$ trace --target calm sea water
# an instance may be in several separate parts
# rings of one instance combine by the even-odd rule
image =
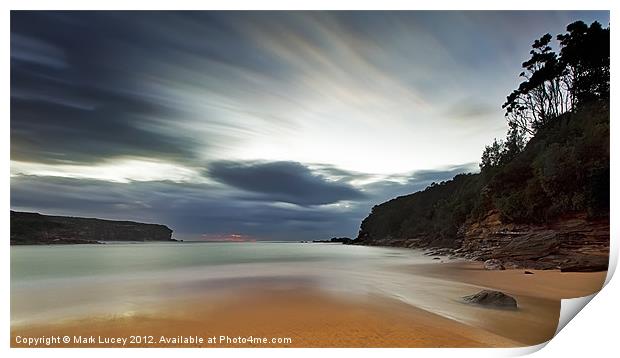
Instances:
[[[415,266],[437,263],[420,252],[406,249],[366,247],[332,244],[278,243],[113,243],[97,245],[11,246],[11,324],[22,324],[78,318],[88,315],[130,315],[178,298],[201,297],[210,293],[234,290],[238,288],[267,286],[285,288],[309,287],[348,297],[376,294],[392,297],[452,318],[467,320],[472,318],[462,314],[462,305],[454,298],[476,291],[474,287],[415,274]]]

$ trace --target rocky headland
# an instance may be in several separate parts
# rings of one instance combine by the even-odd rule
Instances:
[[[89,218],[57,216],[49,216],[36,213],[11,211],[10,216],[11,229],[10,240],[11,245],[38,245],[61,244],[95,244],[107,241],[177,241],[172,238],[172,230],[165,225],[141,223],[128,221],[117,221]]]

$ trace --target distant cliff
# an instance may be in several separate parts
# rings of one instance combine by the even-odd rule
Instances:
[[[518,155],[507,163],[484,169],[478,174],[461,174],[448,181],[432,185],[422,191],[397,198],[373,207],[371,214],[364,220],[354,244],[409,247],[416,248],[443,248],[456,255],[478,260],[497,259],[513,267],[553,268],[582,271],[606,269],[609,252],[609,202],[610,196],[609,107],[608,102],[598,101],[576,112],[562,115],[541,128]]]
[[[42,244],[71,244],[94,243],[102,241],[172,241],[172,230],[164,225],[139,223],[128,221],[117,221],[89,218],[51,216],[34,213],[11,211],[10,215],[10,239],[11,245]]]

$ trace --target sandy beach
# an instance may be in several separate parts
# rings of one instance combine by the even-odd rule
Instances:
[[[394,300],[378,297],[370,297],[347,301],[311,290],[279,291],[262,290],[257,292],[242,292],[236,297],[223,297],[206,302],[178,302],[178,306],[163,308],[158,316],[142,315],[127,317],[101,317],[57,324],[31,327],[13,327],[12,332],[12,347],[21,346],[15,343],[15,336],[49,336],[53,335],[119,337],[153,335],[157,343],[151,344],[127,345],[137,347],[153,346],[178,347],[462,347],[511,346],[517,342],[450,320]],[[291,338],[291,343],[261,344],[236,344],[232,343],[170,345],[158,343],[160,336],[174,337],[183,336],[217,337],[222,336],[239,337]],[[92,344],[80,345],[72,343],[53,345],[59,347],[119,347],[113,344]]]
[[[537,344],[552,338],[557,325],[561,298],[582,296],[599,290],[607,273],[561,273],[557,271],[536,271],[531,275],[524,275],[524,270],[484,271],[479,263],[459,263],[416,265],[416,272],[450,281],[470,283],[473,289],[482,288],[499,289],[517,298],[520,307],[516,312],[471,306],[458,302],[458,297],[453,297],[455,307],[468,314],[459,319],[458,313],[452,319],[443,314],[435,314],[393,298],[373,294],[346,297],[307,287],[286,288],[266,285],[256,286],[248,284],[213,295],[168,301],[154,312],[134,312],[121,315],[95,316],[81,319],[31,325],[15,325],[11,327],[11,347],[25,347],[16,341],[16,337],[71,336],[71,342],[54,344],[53,347],[388,347],[513,347]],[[99,343],[114,337],[125,337],[146,336],[153,343]],[[245,343],[220,340],[220,336],[268,338],[266,343]],[[204,342],[173,343],[169,340],[180,337],[196,336],[204,338]],[[97,343],[75,343],[73,336],[95,336]],[[290,341],[271,343],[272,338],[290,338]]]

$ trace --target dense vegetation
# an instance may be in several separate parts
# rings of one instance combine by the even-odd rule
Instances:
[[[604,29],[596,22],[589,26],[577,21],[567,27],[568,33],[557,36],[561,49],[559,57],[550,48],[551,35],[547,34],[534,42],[531,59],[523,63],[525,80],[507,99],[505,107],[510,129],[505,140],[496,140],[483,151],[479,174],[461,174],[448,181],[433,184],[422,191],[394,199],[373,208],[371,214],[362,223],[359,238],[410,238],[421,237],[428,241],[453,241],[460,226],[467,220],[480,219],[491,210],[497,210],[505,222],[538,223],[552,222],[563,216],[575,213],[585,213],[591,217],[609,216],[609,29]]]
[[[609,107],[607,101],[596,101],[585,105],[575,112],[563,114],[539,130],[529,142],[524,150],[512,160],[504,165],[482,170],[482,179],[488,189],[487,196],[493,207],[497,208],[506,220],[520,222],[544,222],[553,220],[560,216],[574,212],[585,212],[591,216],[607,215],[609,210],[609,163],[610,159],[609,144]]]

